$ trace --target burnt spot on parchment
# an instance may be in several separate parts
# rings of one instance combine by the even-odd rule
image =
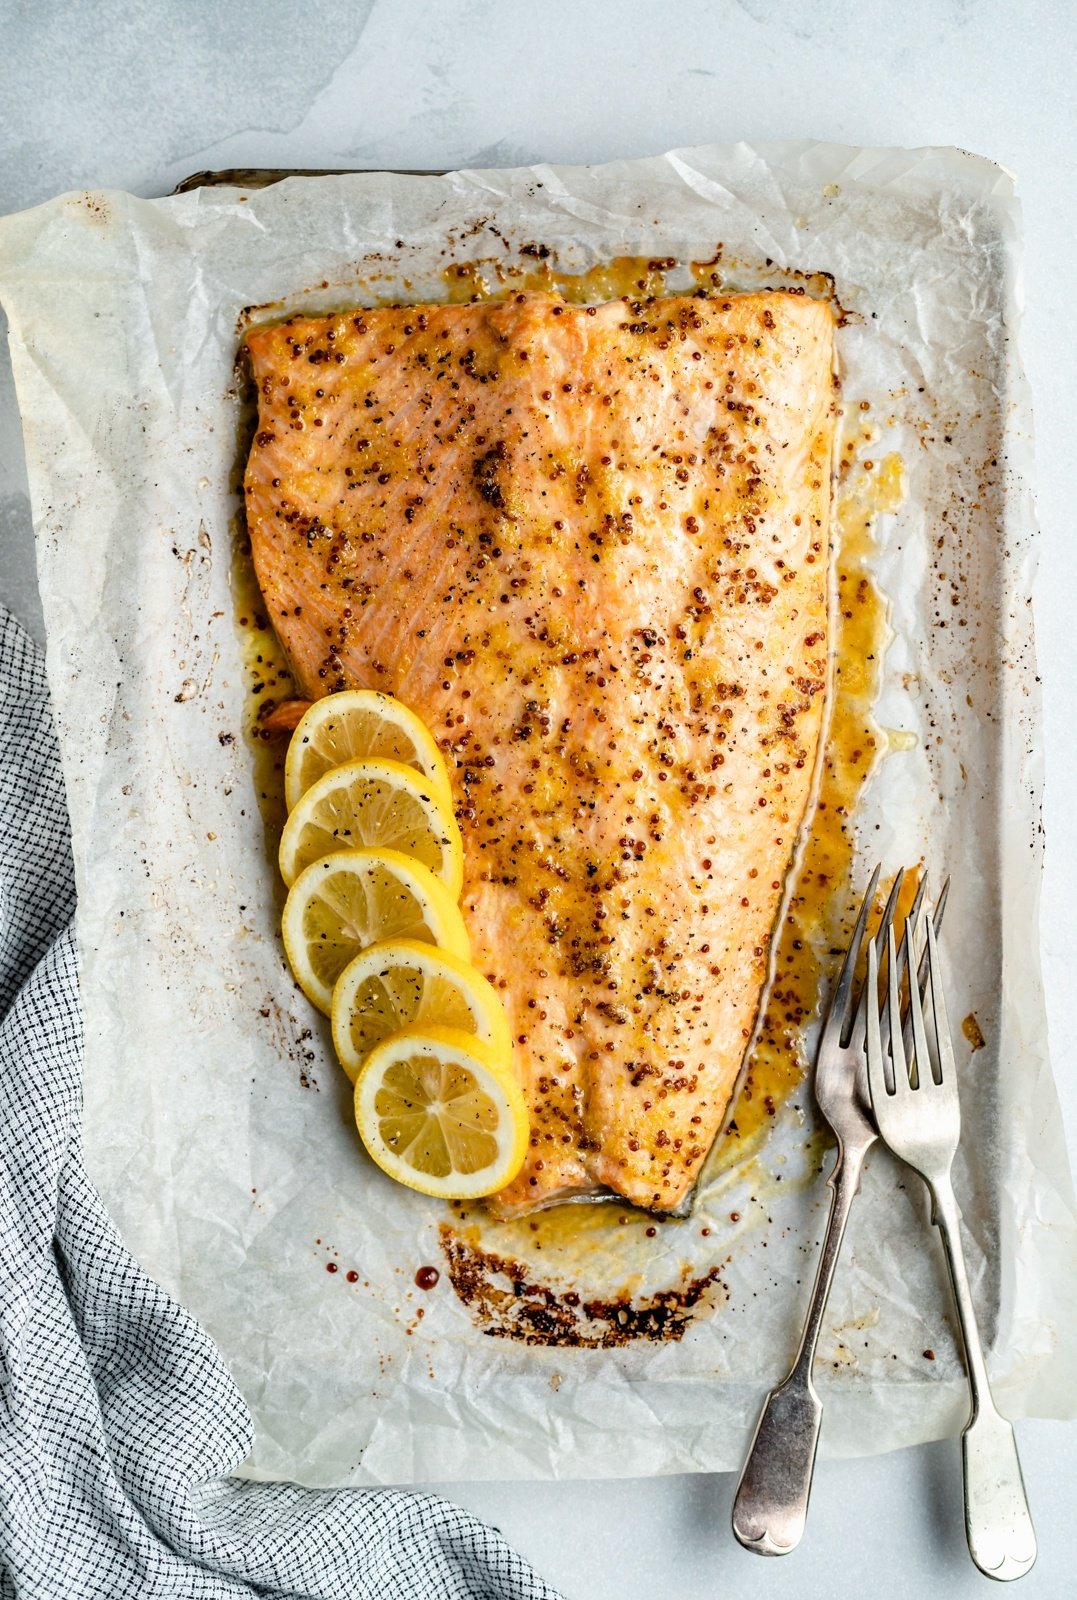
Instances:
[[[589,1298],[585,1292],[554,1287],[537,1279],[530,1268],[518,1260],[490,1252],[456,1234],[450,1226],[442,1224],[439,1231],[450,1283],[480,1330],[487,1336],[511,1339],[528,1344],[567,1347],[618,1348],[640,1339],[656,1342],[679,1342],[693,1322],[709,1315],[719,1299],[729,1299],[717,1266],[696,1277],[683,1268],[681,1281],[667,1289],[633,1295],[625,1291],[610,1297]]]

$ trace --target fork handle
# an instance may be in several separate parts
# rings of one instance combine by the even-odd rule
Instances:
[[[994,1406],[967,1275],[960,1232],[960,1212],[948,1175],[933,1184],[934,1216],[944,1244],[960,1325],[972,1396],[972,1414],[962,1436],[962,1450],[966,1535],[970,1554],[980,1572],[1002,1581],[1017,1579],[1030,1569],[1036,1559],[1037,1543],[1027,1501],[1013,1429]]]
[[[732,1522],[735,1536],[744,1547],[762,1555],[784,1555],[798,1545],[805,1526],[823,1407],[810,1377],[822,1321],[852,1201],[857,1194],[866,1147],[855,1146],[841,1152],[829,1180],[832,1196],[824,1241],[800,1346],[788,1377],[767,1395],[740,1480],[733,1505]]]
[[[796,1371],[769,1393],[763,1407],[735,1497],[732,1516],[733,1532],[741,1545],[759,1555],[776,1556],[787,1554],[798,1545],[804,1529],[822,1416],[822,1404],[807,1372]]]

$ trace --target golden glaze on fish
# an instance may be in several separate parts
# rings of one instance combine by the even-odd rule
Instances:
[[[396,695],[425,719],[448,757],[467,861],[463,906],[478,966],[500,986],[532,1119],[531,1151],[521,1175],[496,1201],[503,1215],[605,1187],[644,1207],[672,1210],[685,1198],[722,1123],[761,1001],[775,916],[809,796],[822,723],[827,669],[827,573],[833,410],[833,315],[828,305],[794,293],[567,305],[551,294],[520,294],[505,302],[367,310],[259,327],[246,337],[259,399],[258,427],[245,476],[249,532],[263,598],[304,695],[366,685]]]

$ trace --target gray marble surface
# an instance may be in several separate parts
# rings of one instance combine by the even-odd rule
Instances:
[[[1072,823],[1077,761],[1069,698],[1077,678],[1071,467],[1077,389],[1072,326],[1062,320],[1077,231],[1077,100],[1072,91],[1077,9],[1062,0],[813,0],[544,1],[495,0],[309,0],[301,9],[282,0],[98,0],[0,1],[0,211],[16,210],[77,186],[115,186],[154,196],[195,170],[236,165],[410,167],[597,161],[701,142],[812,137],[863,144],[966,146],[1016,171],[1025,208],[1027,313],[1022,342],[1036,403],[1042,548],[1035,602],[1046,704],[1047,857],[1041,933],[1056,1070],[1072,1152],[1077,1148],[1077,1091],[1067,1007],[1077,963],[1077,844]],[[444,1492],[498,1525],[571,1600],[665,1600],[686,1595],[844,1597],[869,1593],[969,1597],[988,1588],[963,1554],[958,1447],[953,1440],[899,1454],[819,1467],[808,1534],[795,1556],[766,1564],[738,1549],[728,1531],[732,1480],[710,1477],[575,1484],[444,1484]],[[1042,1553],[1022,1592],[1044,1600],[1077,1591],[1077,1428],[1029,1421],[1018,1430]],[[40,637],[22,450],[6,360],[0,360],[0,594]]]

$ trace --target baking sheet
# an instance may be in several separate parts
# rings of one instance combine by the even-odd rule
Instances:
[[[560,1349],[489,1337],[443,1279],[429,1294],[414,1285],[418,1266],[439,1263],[440,1205],[394,1187],[357,1154],[343,1085],[318,1024],[285,971],[244,726],[247,689],[230,585],[241,408],[233,367],[242,309],[271,302],[308,310],[384,296],[443,298],[447,263],[498,257],[509,267],[537,240],[569,271],[622,255],[729,260],[728,287],[787,281],[784,272],[829,272],[849,320],[839,336],[845,395],[869,399],[884,449],[902,457],[909,495],[882,528],[876,576],[894,605],[878,720],[899,733],[859,809],[862,864],[923,859],[955,878],[946,934],[955,1018],[974,1013],[987,1043],[962,1057],[965,1140],[958,1171],[973,1277],[1000,1402],[1012,1415],[1073,1412],[1077,1246],[1072,1192],[1047,1052],[1037,950],[1039,717],[1029,597],[1034,532],[1029,402],[1014,343],[1019,306],[1017,209],[1006,173],[956,150],[880,151],[795,144],[690,150],[608,167],[460,173],[428,178],[370,174],[294,179],[259,192],[202,190],[151,203],[114,193],[72,195],[0,223],[0,280],[27,447],[53,694],[73,822],[86,1039],[85,1132],[89,1167],[133,1252],[214,1334],[256,1418],[249,1475],[330,1484],[494,1477],[625,1475],[738,1467],[763,1392],[785,1368],[796,1339],[826,1208],[809,1097],[793,1095],[762,1148],[705,1185],[692,1219],[632,1260],[603,1260],[594,1271],[656,1291],[681,1271],[715,1275],[678,1340]],[[942,1268],[916,1183],[877,1151],[852,1222],[821,1348],[824,1452],[851,1454],[909,1444],[957,1429],[967,1405]]]

